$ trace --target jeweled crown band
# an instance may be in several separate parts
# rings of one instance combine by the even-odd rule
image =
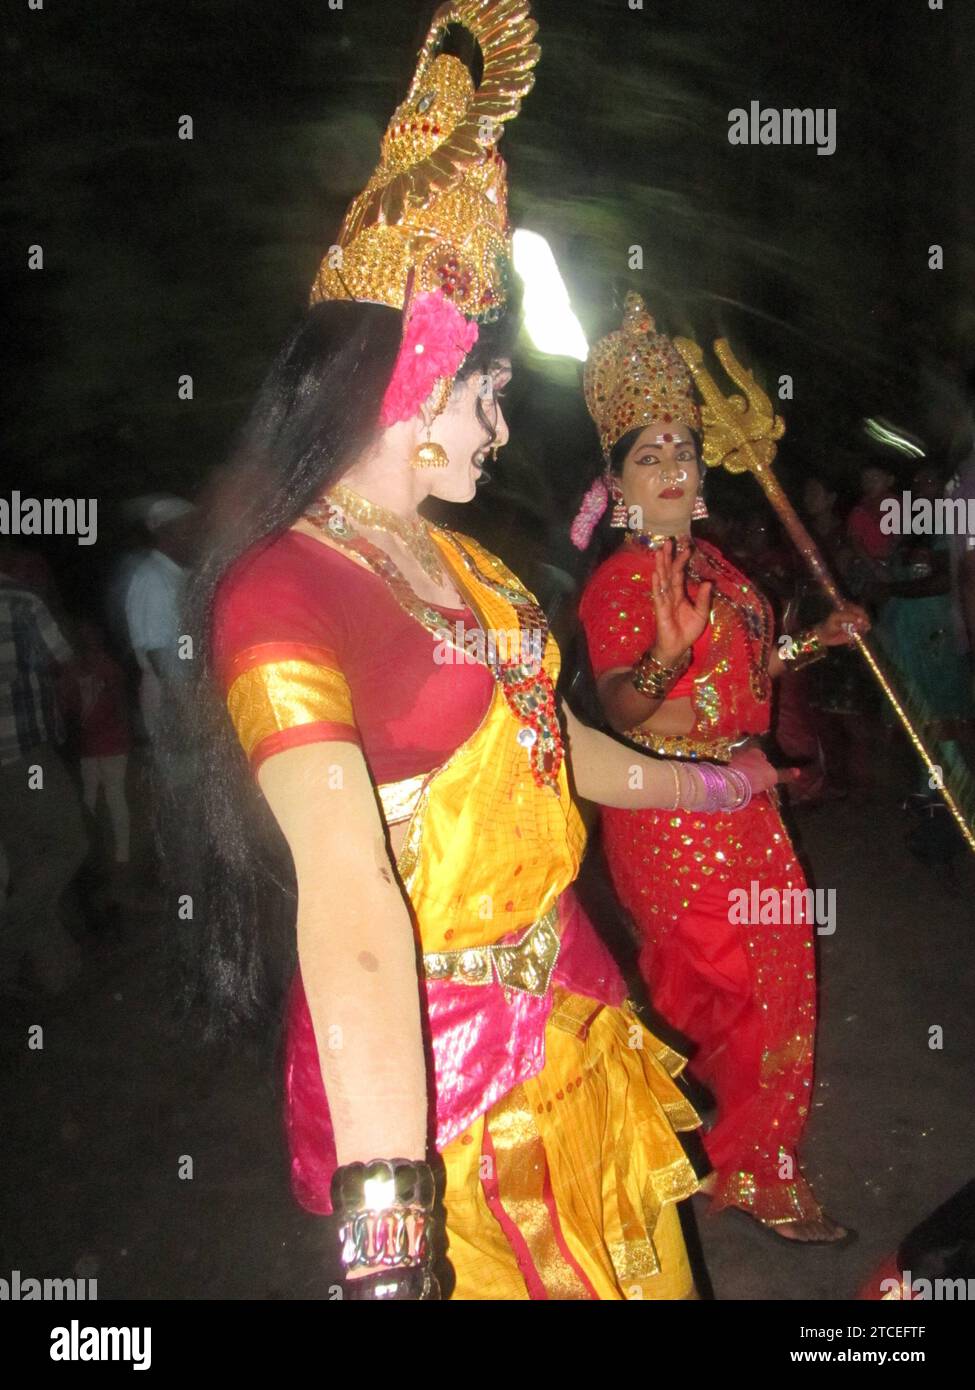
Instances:
[[[691,373],[669,338],[657,332],[653,318],[639,293],[626,294],[622,327],[594,343],[587,359],[584,376],[584,392],[589,411],[598,431],[603,452],[607,460],[614,445],[631,430],[654,424],[672,425],[681,424],[697,431],[701,430],[701,413],[695,397]]]

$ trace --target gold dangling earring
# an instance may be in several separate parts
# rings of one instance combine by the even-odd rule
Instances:
[[[701,520],[705,519],[710,515],[704,498],[703,489],[697,492],[691,515],[692,520]]]
[[[449,466],[449,459],[447,453],[439,443],[433,442],[430,438],[433,420],[442,412],[450,396],[453,386],[453,378],[439,378],[438,394],[433,407],[431,418],[426,430],[427,440],[417,447],[411,459],[411,467],[415,469],[430,468],[441,469]]]
[[[428,468],[446,468],[449,464],[449,459],[443,447],[430,439],[430,425],[427,429],[427,440],[417,447],[411,460],[411,467],[415,469]]]

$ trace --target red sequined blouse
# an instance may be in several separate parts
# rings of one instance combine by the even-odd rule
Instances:
[[[710,544],[697,540],[688,573],[688,592],[693,599],[699,587],[692,574],[714,583],[710,623],[693,647],[690,667],[667,694],[668,701],[683,696],[691,697],[696,721],[689,736],[705,739],[730,738],[767,731],[770,715],[767,663],[773,634],[773,617],[764,596]],[[651,585],[654,568],[654,552],[626,541],[593,573],[580,600],[579,616],[586,635],[592,669],[596,679],[608,670],[633,666],[654,642],[656,627]]]

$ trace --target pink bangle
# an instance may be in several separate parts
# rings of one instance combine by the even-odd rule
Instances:
[[[703,811],[708,814],[724,811],[734,812],[744,809],[752,799],[752,788],[747,776],[737,769],[702,762],[691,765],[684,764],[684,770],[694,779],[695,774],[703,785],[704,793],[703,806],[699,801],[696,786],[693,795],[681,803],[682,809]]]
[[[753,794],[751,783],[743,772],[735,768],[728,767],[724,769],[727,778],[731,780],[732,786],[738,788],[738,795],[732,803],[727,804],[726,809],[736,811],[744,809],[751,801]]]

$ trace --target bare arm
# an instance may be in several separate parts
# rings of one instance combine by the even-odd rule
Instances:
[[[704,805],[704,792],[697,771],[686,764],[640,753],[581,722],[563,700],[561,707],[565,726],[567,746],[576,791],[580,796],[606,806],[622,809],[674,808],[678,803],[686,809]],[[756,748],[735,756],[732,761],[735,768],[745,773],[754,794],[765,790],[786,777],[778,775]]]
[[[662,760],[639,754],[580,721],[563,700],[561,708],[565,726],[567,749],[576,790],[580,796],[603,805],[626,809],[673,805],[675,800],[675,781],[668,764]],[[640,768],[640,777],[634,778],[633,769]],[[636,790],[631,785],[635,780],[640,783]]]
[[[333,1121],[339,1164],[393,1157],[424,1159],[427,1151],[427,1096],[415,941],[411,917],[386,846],[383,824],[361,750],[350,742],[327,742],[286,750],[266,760],[257,778],[286,838],[294,860],[298,890],[297,943],[301,972],[315,1033],[323,1079]]]

